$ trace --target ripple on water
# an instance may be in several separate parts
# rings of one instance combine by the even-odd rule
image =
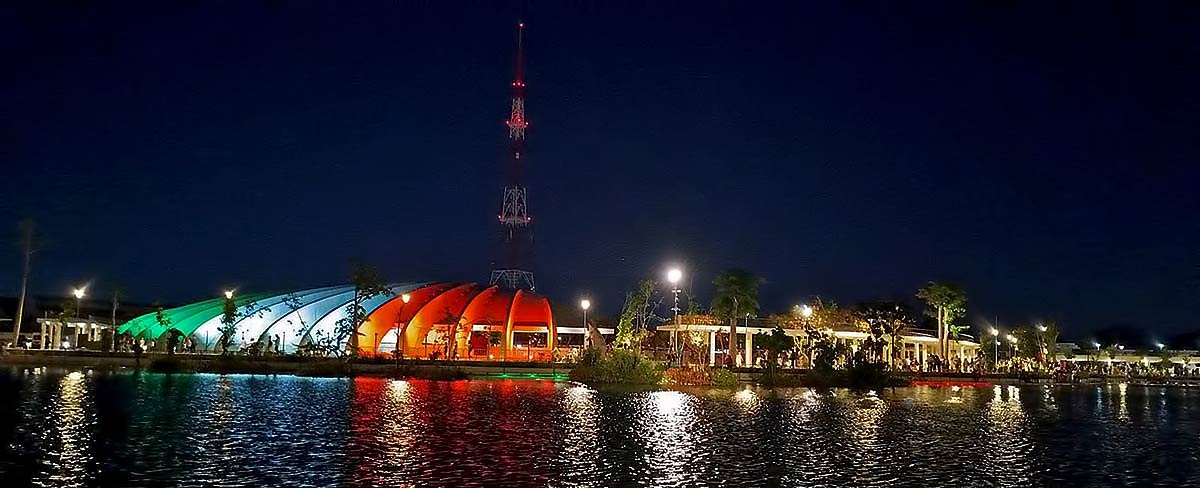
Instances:
[[[6,480],[39,486],[796,486],[893,486],[1196,485],[1200,454],[1200,391],[1119,385],[1079,387],[904,388],[869,394],[804,389],[670,390],[597,389],[573,384],[515,380],[446,382],[249,376],[116,374],[15,369],[0,375],[0,414],[15,420],[4,436],[0,472]]]

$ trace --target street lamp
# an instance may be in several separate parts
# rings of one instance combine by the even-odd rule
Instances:
[[[799,307],[801,317],[806,318],[810,318],[813,313],[813,308],[809,305],[806,304]]]
[[[587,313],[591,306],[590,300],[585,298],[580,301],[580,306],[583,313],[583,319],[582,323],[583,327],[583,332],[585,340],[584,342],[585,348],[589,345],[591,339],[589,326],[588,328]]]
[[[77,301],[76,317],[79,317],[81,313],[81,301],[86,295],[86,290],[87,286],[85,284],[83,287],[75,288],[72,292]]]
[[[674,307],[672,308],[675,318],[675,329],[673,332],[674,344],[673,346],[677,355],[681,356],[681,350],[679,338],[680,317],[679,296],[680,291],[678,284],[682,277],[682,271],[678,268],[672,268],[667,273],[667,281],[671,283],[674,300]]]
[[[76,299],[76,306],[75,315],[78,320],[81,316],[81,302],[86,294],[87,284],[81,287],[73,289],[72,293]],[[77,348],[79,344],[80,332],[78,325],[75,328],[75,340],[74,344]],[[66,324],[60,324],[60,326],[65,328]]]
[[[988,332],[995,338],[994,343],[994,350],[993,367],[998,369],[998,350],[1000,342],[999,339],[999,330],[995,327],[989,327]]]
[[[232,299],[234,295],[234,290],[230,289],[231,290],[225,290],[224,293],[225,298],[228,300]]]
[[[1161,343],[1157,343],[1156,345],[1157,349],[1161,352],[1164,349],[1165,345],[1166,344]]]
[[[401,319],[405,306],[411,301],[411,294],[405,293],[400,296],[402,303],[400,309],[397,313],[397,320],[395,324],[396,332],[395,338],[396,342],[396,345],[394,349],[394,354],[398,369],[400,360],[403,354],[403,342],[402,338],[404,330],[400,325],[400,317]]]

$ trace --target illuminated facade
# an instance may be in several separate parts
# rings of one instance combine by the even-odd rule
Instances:
[[[453,352],[460,358],[489,359],[550,360],[550,352],[556,347],[556,328],[548,299],[530,292],[468,283],[391,283],[391,293],[369,299],[361,303],[368,318],[358,330],[358,352],[364,355],[393,354],[400,336],[400,353],[410,357],[445,356],[453,336]],[[292,353],[323,337],[334,337],[339,321],[347,317],[355,297],[354,286],[344,285],[284,293],[239,294],[233,298],[237,311],[231,350],[247,348],[256,342],[278,344],[281,352]],[[194,340],[197,351],[216,352],[220,341],[225,298],[214,299],[165,310],[161,322],[156,313],[142,315],[122,325],[118,331],[143,340],[162,340],[170,329]]]

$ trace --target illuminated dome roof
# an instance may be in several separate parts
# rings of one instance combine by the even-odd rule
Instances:
[[[396,333],[402,330],[404,351],[416,351],[437,341],[440,332],[457,325],[460,356],[471,354],[462,352],[480,346],[474,333],[497,335],[500,351],[508,351],[516,333],[530,333],[542,336],[525,347],[554,348],[556,329],[547,298],[522,290],[514,291],[471,283],[432,283],[399,283],[387,285],[391,292],[361,303],[369,319],[359,328],[359,349],[361,354],[390,353],[396,349]],[[355,296],[354,285],[342,285],[284,293],[265,293],[238,295],[233,300],[238,309],[232,348],[247,346],[257,341],[278,340],[284,352],[295,352],[298,347],[335,335],[338,321],[346,318]],[[221,333],[224,298],[216,298],[192,304],[164,310],[161,323],[156,312],[142,315],[122,325],[117,332],[148,340],[160,339],[171,329],[192,338],[200,351],[215,351]],[[497,345],[485,338],[482,348]]]

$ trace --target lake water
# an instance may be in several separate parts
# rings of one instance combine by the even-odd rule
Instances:
[[[0,476],[7,486],[552,486],[1160,486],[1200,485],[1200,390],[1114,385],[1081,387],[906,388],[867,394],[796,389],[772,392],[754,389],[672,391],[596,390],[573,384],[530,380],[434,382],[372,378],[330,379],[277,376],[96,373],[32,369],[0,369]]]

